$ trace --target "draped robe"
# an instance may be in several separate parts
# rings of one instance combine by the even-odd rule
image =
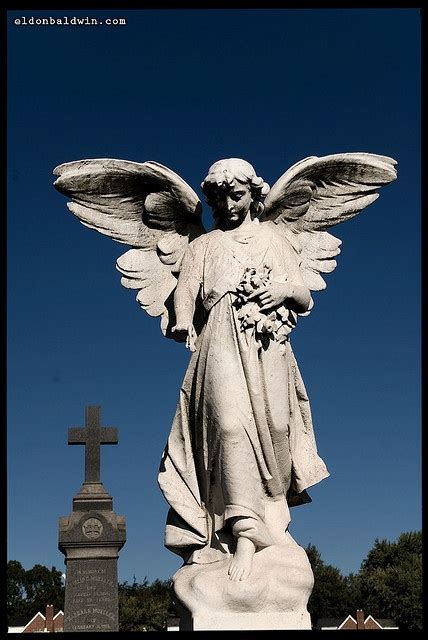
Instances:
[[[176,309],[181,318],[186,312],[191,322],[196,297],[200,296],[207,316],[183,381],[169,439],[162,458],[158,481],[170,508],[165,531],[165,545],[189,562],[214,562],[224,557],[225,548],[221,541],[232,518],[249,518],[254,525],[248,535],[259,549],[274,543],[265,516],[266,502],[285,499],[290,507],[310,501],[306,489],[329,475],[323,460],[318,456],[307,394],[289,340],[281,351],[277,342],[271,341],[267,348],[260,348],[250,331],[243,330],[234,303],[237,289],[246,268],[269,267],[272,280],[303,286],[296,253],[283,235],[270,224],[256,222],[233,231],[215,230],[196,239],[189,246],[183,259],[175,297]]]

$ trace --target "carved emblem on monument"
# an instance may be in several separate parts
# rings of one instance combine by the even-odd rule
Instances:
[[[82,526],[82,530],[85,536],[90,539],[94,539],[99,537],[102,533],[103,529],[103,526],[101,521],[95,518],[90,518],[84,522]]]

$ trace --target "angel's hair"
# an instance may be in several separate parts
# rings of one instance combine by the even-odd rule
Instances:
[[[260,215],[264,209],[263,201],[270,189],[269,185],[262,178],[257,176],[253,166],[245,160],[234,158],[230,158],[215,162],[210,168],[207,176],[204,180],[201,185],[202,190],[206,198],[207,204],[212,208],[216,200],[216,195],[219,191],[233,187],[236,182],[249,185],[253,201],[252,205],[252,209],[256,216]]]

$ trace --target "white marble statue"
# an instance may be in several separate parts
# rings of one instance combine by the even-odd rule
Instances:
[[[166,527],[165,545],[185,560],[174,579],[177,598],[195,617],[211,613],[212,622],[198,628],[223,628],[212,621],[219,611],[234,616],[236,612],[274,615],[289,611],[302,611],[303,623],[274,621],[278,628],[307,628],[306,605],[313,583],[305,554],[288,533],[289,507],[311,501],[305,489],[330,475],[317,453],[308,398],[289,340],[299,316],[308,314],[313,306],[311,292],[326,288],[321,274],[333,271],[341,242],[325,230],[356,215],[378,197],[378,189],[396,178],[394,159],[361,152],[306,158],[286,171],[271,188],[246,160],[231,158],[213,163],[201,187],[214,216],[214,230],[206,232],[201,222],[201,203],[193,190],[175,172],[156,162],[139,163],[107,158],[66,163],[55,169],[55,187],[72,199],[69,208],[83,224],[132,247],[116,261],[125,287],[138,289],[137,301],[152,316],[160,316],[163,335],[183,341],[193,353],[182,385],[175,417],[160,468],[159,485],[170,506]],[[304,595],[290,604],[291,581]],[[269,628],[264,617],[258,624],[253,616],[252,628]],[[299,568],[308,578],[300,584]]]

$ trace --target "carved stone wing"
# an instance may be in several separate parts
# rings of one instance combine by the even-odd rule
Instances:
[[[89,159],[62,164],[54,169],[54,175],[59,176],[53,184],[57,190],[72,199],[67,205],[71,212],[78,217],[81,223],[132,248],[118,258],[116,267],[122,273],[121,284],[127,288],[138,289],[137,300],[150,316],[161,316],[161,328],[165,336],[169,334],[172,306],[172,294],[176,285],[182,257],[188,244],[205,231],[201,221],[202,206],[196,194],[187,183],[167,167],[152,161],[142,163],[113,159]]]
[[[321,157],[309,157],[295,164],[282,175],[272,187],[265,200],[265,208],[260,221],[271,221],[283,231],[299,255],[300,266],[303,278],[309,289],[315,291],[324,289],[327,285],[319,273],[327,273],[333,271],[337,264],[335,258],[340,252],[341,241],[326,231],[328,227],[341,223],[353,217],[379,197],[378,188],[396,179],[395,160],[388,157],[366,153],[345,153]]]

